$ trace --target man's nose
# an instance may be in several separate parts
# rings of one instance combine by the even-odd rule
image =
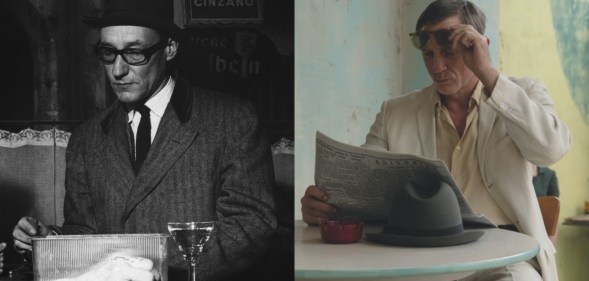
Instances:
[[[440,73],[446,70],[446,59],[440,54],[434,54],[432,61],[432,69],[434,73]]]
[[[113,63],[112,73],[115,79],[120,79],[124,77],[128,74],[129,66],[124,60],[121,55],[117,55],[114,62]]]

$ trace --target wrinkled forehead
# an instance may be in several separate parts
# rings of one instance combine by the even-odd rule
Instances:
[[[127,46],[131,44],[135,44],[140,45],[145,44],[149,45],[151,43],[160,41],[160,33],[153,29],[145,27],[137,26],[107,26],[100,29],[100,40],[101,42],[110,44],[116,47],[118,46],[123,47]]]

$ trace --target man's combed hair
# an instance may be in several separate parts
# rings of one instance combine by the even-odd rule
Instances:
[[[436,24],[451,16],[458,15],[464,24],[472,25],[479,33],[484,34],[485,28],[486,17],[480,8],[471,2],[466,0],[436,0],[431,3],[422,13],[418,19],[415,30],[418,31],[425,25],[429,25]]]

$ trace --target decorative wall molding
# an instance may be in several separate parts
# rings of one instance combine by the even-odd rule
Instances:
[[[26,145],[47,146],[52,146],[67,147],[67,146],[71,133],[54,128],[49,130],[40,131],[29,129],[25,129],[18,133],[13,133],[8,131],[0,130],[0,147],[15,148]]]

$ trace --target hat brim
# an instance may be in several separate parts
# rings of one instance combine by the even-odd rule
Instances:
[[[398,246],[419,247],[438,247],[459,245],[469,243],[478,240],[484,233],[484,231],[468,230],[461,233],[452,235],[442,236],[423,237],[399,235],[391,233],[366,233],[366,239],[373,242]]]
[[[161,32],[181,42],[189,40],[189,38],[178,26],[171,22],[159,20],[152,15],[135,11],[118,11],[102,17],[93,17],[81,16],[82,20],[88,25],[96,28],[100,28],[110,26],[121,26],[126,25],[147,27]]]

